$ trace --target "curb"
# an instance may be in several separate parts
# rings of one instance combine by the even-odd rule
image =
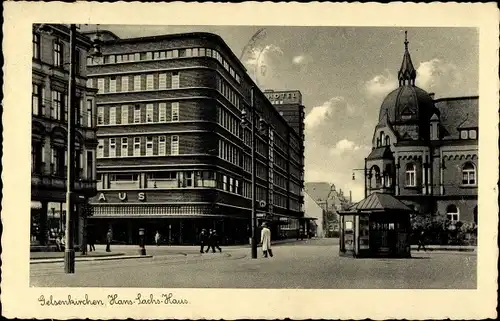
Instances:
[[[117,257],[126,255],[125,253],[115,252],[115,253],[103,255],[91,256],[84,256],[80,255],[75,257],[76,260],[81,259],[95,259],[100,258]],[[53,260],[64,259],[64,257],[56,256],[50,256],[46,257],[42,257],[34,258],[30,258],[30,261],[47,260]]]
[[[113,256],[98,257],[90,258],[80,258],[82,257],[75,258],[75,262],[81,261],[79,262],[86,261],[101,261],[114,260],[135,259],[151,258],[154,256],[150,255],[117,255]],[[33,260],[30,260],[30,264],[52,263],[63,263],[65,259],[37,259]]]
[[[439,248],[433,247],[426,247],[426,251],[431,252],[437,251],[456,252],[476,252],[476,247],[472,248],[456,247],[458,248],[446,247]],[[417,251],[418,246],[413,247],[412,245],[411,250],[413,251]],[[424,250],[420,250],[423,252],[424,252]]]

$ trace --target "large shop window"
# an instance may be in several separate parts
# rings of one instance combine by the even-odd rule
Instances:
[[[448,206],[446,210],[448,220],[455,222],[459,221],[459,212],[458,207],[452,204]]]
[[[193,172],[187,171],[185,172],[183,172],[183,176],[182,187],[192,187],[194,186],[193,177]]]
[[[140,187],[139,186],[139,175],[136,173],[126,173],[124,174],[110,174],[109,179],[109,188],[112,189],[136,188]]]
[[[405,185],[408,187],[415,187],[416,185],[416,165],[412,163],[410,163],[406,165],[405,178]]]
[[[473,163],[466,163],[462,168],[462,184],[465,185],[476,185],[476,169]]]
[[[164,171],[160,172],[153,172],[147,174],[147,183],[146,183],[148,188],[177,188],[178,186],[177,172],[173,171]]]
[[[196,173],[196,177],[197,183],[196,181],[196,186],[201,187],[216,187],[216,185],[215,172],[211,171],[197,171]]]

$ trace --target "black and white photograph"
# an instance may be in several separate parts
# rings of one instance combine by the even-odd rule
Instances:
[[[375,17],[372,21],[333,21],[316,6],[320,21],[301,22],[300,7],[274,3],[267,13],[238,22],[242,7],[212,3],[209,9],[234,11],[234,19],[218,17],[211,23],[196,22],[188,4],[143,7],[146,12],[176,10],[179,17],[163,20],[158,13],[138,17],[131,4],[116,5],[124,14],[112,13],[110,18],[93,17],[89,6],[102,13],[105,7],[90,3],[82,5],[80,18],[75,6],[62,6],[68,17],[57,23],[48,12],[22,22],[25,35],[23,65],[8,70],[26,74],[17,87],[24,97],[13,105],[9,90],[16,78],[6,78],[4,113],[4,202],[2,220],[9,216],[23,217],[21,225],[4,224],[3,248],[14,247],[26,257],[17,273],[31,306],[50,318],[68,314],[89,317],[158,317],[166,309],[171,317],[256,318],[318,318],[451,317],[448,312],[419,311],[416,306],[447,295],[459,317],[495,317],[496,293],[496,268],[498,152],[498,34],[498,18],[488,13],[488,5],[470,7],[477,15],[466,16],[467,6],[453,6],[463,14],[453,23],[416,23],[416,18],[394,18],[394,24]],[[346,311],[374,299],[387,314],[368,306],[366,314]],[[7,170],[27,178],[30,165],[30,181],[8,186]],[[291,10],[286,24],[272,20],[279,7]],[[484,302],[484,309],[468,310],[457,302],[470,297],[469,302]],[[240,310],[248,301],[263,311]],[[413,7],[402,6],[400,16],[410,15]],[[254,4],[256,16],[266,5]],[[31,108],[24,106],[31,89]],[[242,289],[249,299],[236,298]],[[11,124],[16,118],[23,132]],[[9,311],[19,313],[18,302]],[[23,146],[16,157],[14,145]],[[129,315],[119,309],[136,309]],[[211,311],[201,313],[200,304]],[[391,12],[375,5],[384,14]]]

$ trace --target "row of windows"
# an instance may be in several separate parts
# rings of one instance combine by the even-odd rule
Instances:
[[[109,174],[107,179],[103,179],[103,175],[99,173],[97,180],[98,180],[99,188],[108,189],[121,189],[144,188],[179,188],[202,187],[216,187],[216,175],[214,171],[163,171],[159,172],[150,172],[145,175],[145,179],[141,186],[140,177],[139,173],[131,173]]]
[[[221,106],[218,106],[218,123],[234,135],[238,137],[240,137],[241,125],[241,121],[231,113]]]
[[[461,130],[460,133],[460,139],[477,139],[477,130],[475,129],[471,129],[469,130]]]
[[[239,94],[229,86],[225,80],[221,77],[217,75],[217,88],[220,93],[230,102],[236,107],[241,110],[241,100]]]
[[[290,192],[296,195],[301,195],[302,189],[299,185],[291,181],[290,180],[289,185]]]
[[[138,75],[113,76],[104,78],[89,78],[87,81],[87,86],[91,88],[97,88],[99,94],[108,93],[115,93],[139,91],[164,90],[167,89],[180,89],[180,72],[172,72],[170,73],[153,73]]]
[[[230,175],[217,173],[214,171],[206,170],[204,171],[167,171],[149,172],[145,174],[145,178],[141,183],[140,173],[119,173],[97,174],[98,189],[129,189],[152,188],[172,189],[183,188],[204,187],[217,188],[230,193],[244,196],[251,199],[251,183],[237,179]],[[268,191],[263,186],[256,186],[256,201],[262,200],[268,202],[268,199],[273,200],[273,204],[286,208],[288,200],[286,196],[277,193],[273,195],[273,193],[269,194],[271,198],[268,198]]]
[[[212,57],[218,61],[238,83],[242,83],[240,77],[218,51],[210,48],[184,48],[182,49],[178,49],[158,51],[151,51],[134,53],[105,55],[101,57],[89,57],[87,60],[87,65],[113,64],[118,63],[157,60],[172,59],[194,57]]]
[[[107,157],[111,158],[118,157],[127,157],[131,156],[135,157],[146,156],[167,156],[167,135],[158,136],[134,137],[129,139],[128,137],[114,138],[108,138],[108,146],[107,153],[105,153],[104,144],[104,139],[99,139],[97,149],[97,158],[102,158]],[[169,140],[170,147],[168,155],[179,155],[179,135],[172,135]],[[145,148],[140,147],[145,144]]]
[[[274,198],[273,205],[285,208],[287,208],[288,199],[286,196],[279,194],[274,194]]]
[[[274,164],[281,168],[282,170],[287,171],[287,163],[286,159],[282,157],[282,156],[277,153],[276,152]]]
[[[47,100],[45,96],[45,91],[42,85],[32,84],[32,115],[36,116],[45,117],[66,122],[68,115],[68,95],[62,92],[55,90],[51,90],[51,99]],[[77,107],[76,114],[76,124],[81,126],[92,127],[93,125],[93,101],[88,98],[84,107],[84,100],[80,97],[76,97],[77,102],[76,107]]]
[[[232,144],[226,141],[221,139],[220,141],[219,139],[219,157],[229,162],[238,166],[240,166],[240,157],[241,153],[240,149],[235,146]]]
[[[287,188],[287,184],[288,180],[284,177],[280,175],[276,175],[274,180],[274,184],[286,190]]]
[[[162,171],[160,172],[153,172],[145,174],[145,179],[141,185],[140,173],[130,173],[110,174],[105,178],[106,175],[99,174],[97,178],[99,188],[108,189],[122,189],[145,188],[182,188],[205,187],[217,188],[227,192],[251,198],[251,184],[235,178],[229,175],[216,173],[215,171]]]
[[[391,142],[390,143],[390,138],[388,135],[384,135],[384,133],[385,132],[381,131],[378,138],[377,137],[376,143],[376,147],[390,146]]]
[[[102,107],[98,107],[97,112],[97,125],[115,125],[132,124],[155,123],[176,122],[180,120],[180,102],[172,102],[168,103],[164,102],[159,103],[153,103],[129,105],[123,105],[119,107],[114,106],[106,108]]]
[[[54,145],[50,149],[50,159],[48,172],[46,166],[46,146],[40,142],[33,142],[32,144],[31,157],[32,173],[41,174],[47,174],[59,177],[65,177],[67,173],[67,149],[63,146]],[[75,174],[77,178],[83,177],[83,169],[85,164],[83,151],[79,149],[75,149],[75,167],[76,169]],[[93,174],[93,160],[92,151],[87,151],[86,163],[88,176]]]
[[[290,198],[289,200],[290,206],[290,210],[299,211],[301,210],[301,206],[300,202],[294,199]]]
[[[284,152],[287,150],[287,145],[281,137],[277,136],[275,140],[274,139],[274,144]]]
[[[462,167],[462,185],[470,186],[474,186],[477,184],[476,175],[476,168],[473,163],[467,162]],[[416,187],[416,172],[417,166],[413,163],[407,163],[405,169],[405,186],[410,187]],[[428,178],[430,175],[430,169],[429,167],[427,172]]]

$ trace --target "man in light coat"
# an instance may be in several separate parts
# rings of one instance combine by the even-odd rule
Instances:
[[[263,255],[266,259],[268,257],[268,253],[272,258],[274,256],[273,255],[271,247],[271,232],[269,228],[267,227],[267,223],[264,222],[262,225],[261,237],[261,241],[263,253]]]

